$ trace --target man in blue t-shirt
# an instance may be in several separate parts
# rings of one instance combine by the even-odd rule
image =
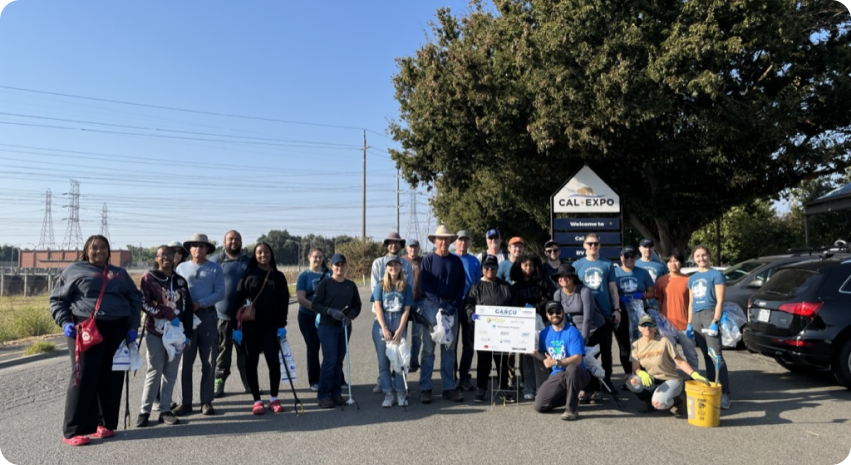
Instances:
[[[654,283],[662,276],[669,273],[666,265],[655,258],[654,253],[655,244],[653,240],[648,238],[645,238],[640,241],[639,246],[640,257],[635,264],[636,267],[644,269],[648,271]],[[654,306],[651,302],[651,306]]]
[[[539,412],[547,412],[556,407],[567,406],[561,419],[569,421],[577,420],[578,414],[579,392],[587,386],[590,380],[590,376],[584,365],[585,343],[580,332],[573,325],[565,325],[565,315],[560,302],[551,301],[546,304],[545,309],[550,325],[540,332],[538,351],[530,354],[544,363],[544,367],[552,369],[550,376],[539,388],[535,401],[535,410]]]
[[[524,240],[520,237],[513,237],[508,241],[509,260],[504,260],[500,262],[497,274],[497,278],[502,279],[510,284],[514,284],[510,277],[510,271],[515,261],[523,254],[525,246]]]
[[[585,238],[583,246],[586,252],[583,258],[575,261],[573,265],[579,278],[591,291],[599,308],[607,319],[611,318],[615,326],[620,323],[618,292],[614,278],[613,265],[611,261],[600,257],[600,242],[598,236],[594,233],[588,233]]]
[[[470,371],[474,354],[473,343],[473,328],[467,318],[460,318],[460,337],[455,339],[457,353],[458,341],[460,338],[463,345],[460,357],[458,371],[458,377],[461,389],[468,391],[472,391],[476,388],[472,385]],[[473,255],[468,253],[471,240],[470,232],[461,229],[457,234],[457,238],[455,244],[456,249],[455,253],[462,261],[465,271],[465,281],[464,296],[466,297],[470,289],[482,276],[482,270],[480,260]]]

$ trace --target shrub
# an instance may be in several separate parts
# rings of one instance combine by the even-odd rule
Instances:
[[[56,350],[56,346],[52,343],[44,341],[40,341],[35,343],[24,350],[24,355],[33,355],[41,353],[46,353],[51,352]]]
[[[376,242],[368,237],[365,241],[357,240],[338,245],[336,251],[344,255],[347,260],[347,278],[359,283],[365,274],[367,277],[370,274],[372,262],[377,258],[387,254],[381,243]]]

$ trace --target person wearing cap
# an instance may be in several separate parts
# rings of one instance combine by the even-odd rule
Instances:
[[[556,288],[552,281],[545,276],[540,259],[536,255],[523,254],[518,257],[511,267],[509,276],[513,283],[511,287],[516,299],[516,305],[535,308],[537,314],[541,315],[542,321],[545,317],[544,306],[547,301],[551,301]],[[529,355],[523,354],[521,358],[521,364],[523,379],[523,395],[525,400],[533,400],[538,385],[546,379],[542,365]]]
[[[639,315],[634,307],[640,302],[641,311],[645,310],[643,300],[655,298],[655,285],[649,273],[644,269],[636,267],[637,253],[633,246],[627,245],[622,248],[620,255],[621,265],[615,268],[615,279],[620,297],[621,306],[625,309],[623,323],[615,330],[615,337],[618,342],[620,353],[620,359],[625,373],[631,373],[630,353],[631,342],[639,337],[638,329],[633,326],[637,324]]]
[[[216,376],[214,388],[214,397],[218,398],[224,394],[225,383],[231,373],[232,355],[234,349],[232,335],[236,325],[230,315],[230,310],[235,304],[236,287],[240,279],[247,268],[251,257],[242,251],[242,239],[239,232],[232,230],[225,233],[223,253],[212,256],[210,260],[220,265],[223,271],[224,279],[224,298],[216,303],[218,338],[218,355],[216,361]],[[236,362],[243,388],[243,392],[250,392],[247,376],[245,356],[241,347],[236,347]]]
[[[460,357],[458,376],[461,388],[467,391],[471,391],[475,389],[471,382],[470,370],[474,353],[473,342],[472,326],[466,318],[461,318],[460,325],[460,331],[461,337],[456,339],[455,343],[456,347],[456,351],[460,339],[463,344],[463,348]],[[481,263],[478,258],[468,253],[471,241],[471,236],[469,232],[465,230],[461,230],[456,234],[457,238],[455,242],[456,249],[455,254],[461,259],[464,266],[465,274],[465,284],[464,295],[466,296],[474,283],[478,281],[482,275]]]
[[[458,336],[459,316],[458,310],[463,302],[465,283],[465,274],[463,264],[459,257],[450,253],[449,246],[457,237],[443,225],[439,225],[434,234],[429,235],[429,239],[435,246],[434,252],[424,257],[421,264],[420,281],[425,297],[422,309],[422,316],[432,326],[437,325],[437,314],[441,313],[454,319],[451,329],[453,341]],[[440,370],[443,386],[443,398],[458,402],[463,401],[463,393],[457,388],[455,376],[456,356],[454,344],[440,344],[441,362]],[[419,385],[421,390],[420,403],[430,404],[432,400],[432,374],[434,366],[436,343],[431,337],[425,336],[423,340],[423,350]]]
[[[524,240],[520,236],[515,236],[510,239],[508,243],[509,259],[501,261],[499,265],[498,276],[499,278],[504,280],[510,284],[514,284],[511,275],[511,268],[517,260],[523,253],[525,246]]]
[[[414,302],[412,306],[412,311],[415,311],[422,306],[423,300],[423,296],[419,276],[422,258],[419,254],[420,250],[420,242],[415,238],[407,240],[407,246],[406,253],[403,259],[409,263],[412,269],[413,293]],[[420,350],[422,346],[423,325],[419,323],[416,319],[408,318],[411,323],[411,342],[410,346],[411,352],[410,367],[409,372],[412,373],[419,371]]]
[[[591,291],[579,279],[573,266],[569,264],[560,266],[551,279],[559,284],[559,288],[555,293],[552,300],[560,303],[567,317],[580,332],[587,346],[604,345],[612,346],[612,334],[611,327],[607,325],[602,313],[598,310]],[[579,400],[597,403],[602,402],[599,381],[596,377],[591,377],[588,387],[588,392],[580,392]],[[611,376],[610,372],[605,375],[608,380]]]
[[[470,289],[464,300],[465,310],[465,317],[472,328],[477,320],[476,305],[503,306],[515,306],[516,302],[511,286],[503,280],[497,277],[498,259],[492,255],[487,255],[482,265],[483,275]],[[476,393],[473,402],[480,403],[484,402],[491,371],[495,357],[498,381],[498,389],[503,393],[502,397],[507,402],[516,402],[513,393],[508,393],[508,365],[509,355],[506,353],[476,350],[477,362]]]
[[[501,234],[499,230],[495,229],[489,229],[486,233],[486,238],[487,250],[477,256],[477,257],[481,263],[487,255],[492,255],[496,257],[499,263],[509,258],[508,257],[508,253],[501,251]]]
[[[657,260],[654,256],[654,250],[655,244],[653,240],[648,238],[644,238],[639,243],[639,249],[640,255],[635,264],[636,267],[644,269],[648,271],[655,284],[660,277],[670,272],[665,264]]]
[[[679,251],[674,250],[666,258],[666,262],[669,273],[659,277],[656,283],[656,298],[659,304],[659,311],[677,330],[676,343],[680,345],[684,356],[691,367],[698,369],[699,365],[693,334],[690,338],[689,328],[691,319],[688,307],[689,301],[688,277],[681,272],[681,268],[685,261],[684,257]]]
[[[547,278],[551,278],[555,274],[562,262],[560,256],[560,248],[558,244],[555,240],[550,240],[545,243],[544,247],[545,259],[543,265],[545,274]]]
[[[372,335],[378,360],[379,376],[380,387],[385,396],[382,407],[392,407],[394,400],[394,387],[396,395],[396,403],[400,406],[408,405],[406,388],[403,376],[397,374],[394,384],[391,375],[390,360],[387,355],[387,343],[392,342],[398,344],[406,338],[407,328],[407,321],[413,300],[413,293],[402,270],[401,261],[398,257],[391,257],[385,264],[385,275],[381,282],[374,288],[372,296],[373,307],[376,317],[373,327]]]
[[[682,410],[682,399],[680,395],[683,389],[683,382],[676,371],[677,367],[696,381],[709,382],[678,355],[671,342],[666,338],[661,337],[656,330],[656,321],[652,316],[644,314],[639,320],[639,328],[642,336],[632,344],[630,356],[632,374],[627,378],[626,385],[644,403],[642,411],[646,412],[670,409],[671,413],[678,415]]]
[[[615,283],[613,262],[600,257],[600,240],[596,233],[587,233],[582,244],[586,255],[573,263],[577,275],[584,286],[591,290],[596,303],[606,320],[606,324],[610,326],[612,331],[620,325],[622,320],[620,303],[618,295],[618,289]],[[605,382],[612,387],[611,376],[613,364],[612,349],[611,344],[601,344],[600,350],[601,362],[606,374]]]
[[[215,246],[208,239],[206,234],[195,234],[190,240],[183,243],[189,250],[192,260],[179,264],[176,269],[177,273],[186,279],[193,302],[193,309],[200,322],[183,353],[179,376],[181,389],[175,389],[175,399],[176,407],[173,412],[177,416],[193,413],[192,402],[193,389],[192,385],[193,367],[196,356],[200,355],[202,372],[200,390],[201,412],[205,415],[215,415],[213,407],[215,371],[214,366],[217,355],[218,340],[217,317],[215,304],[224,298],[224,276],[221,266],[207,259],[207,256],[215,251]]]
[[[357,286],[354,282],[346,278],[347,262],[345,256],[338,253],[331,257],[332,276],[323,280],[316,286],[312,308],[319,317],[317,331],[322,352],[322,360],[317,398],[320,408],[330,408],[345,405],[345,400],[342,396],[343,371],[342,366],[346,356],[346,334],[351,335],[351,321],[360,315],[362,305]]]
[[[391,232],[382,244],[387,249],[387,254],[374,260],[372,264],[370,278],[370,289],[374,291],[376,287],[381,285],[385,274],[386,263],[390,260],[398,260],[400,256],[400,252],[405,248],[405,240],[396,232]],[[413,288],[414,274],[410,262],[399,260],[407,283],[408,287]],[[382,387],[378,379],[372,393],[382,393]],[[373,313],[376,311],[372,309]]]
[[[552,301],[546,304],[545,309],[550,325],[540,332],[538,351],[531,353],[535,358],[543,362],[544,366],[552,371],[538,390],[535,400],[535,410],[542,413],[550,411],[557,407],[566,406],[565,411],[561,417],[564,421],[572,421],[578,418],[579,393],[587,386],[590,380],[590,375],[584,365],[585,344],[581,334],[574,326],[567,324],[563,308],[559,302]]]

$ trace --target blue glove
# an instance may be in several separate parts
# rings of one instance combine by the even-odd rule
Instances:
[[[686,331],[686,335],[689,339],[694,340],[693,330],[693,326],[690,322],[687,326]]]
[[[138,334],[136,330],[129,330],[127,333],[127,339],[129,343],[135,343],[135,342],[137,338]]]
[[[630,303],[632,299],[629,297],[631,296],[621,295],[619,301],[624,304],[628,304]]]
[[[233,330],[233,340],[236,344],[241,345],[243,339],[243,335],[242,330],[238,329],[234,329],[236,330]]]
[[[180,323],[180,319],[177,317],[175,317],[171,322],[172,326],[177,327],[179,327],[181,322]]]
[[[633,300],[641,300],[644,298],[644,294],[640,292],[635,292],[637,293],[633,293],[631,297],[632,297]]]
[[[63,328],[64,335],[67,337],[75,337],[76,335],[75,327],[74,323],[66,323]]]
[[[712,337],[716,337],[718,334],[718,324],[713,322],[709,327],[708,329],[704,329],[703,332],[707,334],[708,336]]]
[[[475,313],[473,313],[471,317],[472,321],[475,321],[479,319],[479,315]]]
[[[184,345],[189,345],[190,343],[190,338],[186,337],[188,338],[185,338]]]
[[[279,338],[282,339],[286,337],[287,332],[286,328],[281,327],[283,328],[277,328],[277,333]]]

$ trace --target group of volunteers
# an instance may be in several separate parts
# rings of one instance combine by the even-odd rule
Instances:
[[[534,402],[535,411],[546,412],[565,405],[564,420],[576,420],[580,403],[601,403],[603,389],[618,391],[612,382],[612,337],[616,339],[626,380],[620,388],[634,391],[646,410],[681,410],[683,383],[676,368],[697,380],[707,380],[699,374],[695,344],[703,350],[707,377],[715,379],[715,365],[723,388],[722,409],[730,406],[726,363],[721,355],[719,328],[724,294],[724,275],[711,267],[709,249],[697,245],[692,254],[699,271],[688,277],[681,273],[685,257],[675,250],[661,262],[655,259],[653,240],[643,239],[638,250],[624,245],[618,265],[600,256],[600,240],[593,232],[584,236],[585,256],[571,264],[563,263],[558,243],[547,241],[544,260],[526,252],[522,237],[511,237],[504,253],[499,230],[486,231],[487,250],[478,255],[469,254],[471,234],[464,230],[453,233],[441,224],[429,237],[435,251],[421,257],[418,240],[407,241],[394,232],[382,242],[387,254],[374,260],[370,275],[373,340],[377,359],[377,382],[373,392],[385,394],[381,406],[409,405],[407,373],[419,372],[419,403],[433,403],[435,351],[440,350],[441,398],[462,403],[465,391],[475,391],[473,402],[484,403],[493,367],[497,373],[490,399],[512,404],[521,386],[523,399]],[[178,424],[180,416],[193,413],[193,366],[197,357],[201,358],[200,413],[214,416],[213,399],[224,395],[234,351],[243,391],[253,395],[252,414],[285,411],[278,397],[281,380],[282,341],[286,340],[290,293],[285,275],[279,271],[270,245],[260,242],[246,255],[238,231],[226,232],[222,254],[212,255],[216,248],[204,234],[157,248],[153,269],[144,274],[139,290],[125,270],[109,263],[109,240],[100,234],[88,237],[79,260],[66,267],[50,296],[51,315],[67,336],[72,369],[66,397],[63,440],[73,447],[113,436],[118,425],[124,371],[113,371],[113,356],[123,342],[137,346],[140,330],[145,344],[146,374],[136,427],[146,427],[156,409],[159,423]],[[351,321],[360,316],[362,304],[356,283],[346,278],[347,257],[336,253],[327,262],[323,249],[315,247],[308,251],[309,267],[297,278],[298,326],[306,346],[308,383],[322,409],[345,405],[343,366],[352,330]],[[536,352],[520,354],[473,350],[478,305],[535,308],[540,333]],[[657,329],[658,319],[642,312],[640,318],[632,314],[637,304],[657,309],[677,331],[676,338],[662,338]],[[598,347],[603,375],[592,376],[585,364],[586,347]],[[262,352],[269,371],[269,399],[263,403],[258,377],[258,363]],[[408,365],[401,372],[389,349],[403,347]],[[437,327],[442,329],[445,343],[431,336]],[[475,383],[471,374],[473,355],[477,357]],[[686,359],[681,358],[673,343],[679,344]]]

